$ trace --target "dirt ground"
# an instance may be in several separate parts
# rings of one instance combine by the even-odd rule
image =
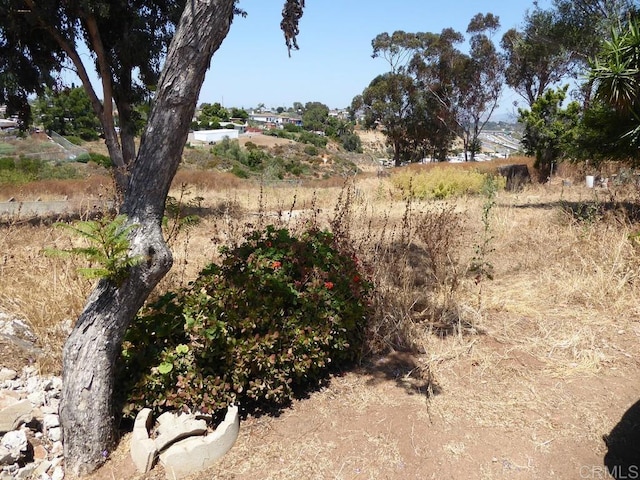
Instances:
[[[431,385],[418,375],[420,359],[397,355],[335,378],[323,389],[296,403],[279,417],[250,418],[242,422],[240,436],[236,444],[218,466],[192,478],[197,479],[489,479],[609,479],[605,463],[615,456],[638,466],[639,414],[637,386],[640,378],[636,362],[595,376],[577,376],[569,380],[549,378],[544,372],[544,366],[512,345],[504,345],[487,333],[462,343],[464,359],[446,359],[448,376],[442,375]],[[126,440],[95,479],[164,478],[161,467],[144,476],[136,475],[126,452]],[[613,467],[614,479],[633,478],[634,467]],[[625,347],[637,352],[635,335],[631,335]],[[491,364],[500,365],[500,375],[494,375]],[[625,438],[633,446],[630,454],[624,446]],[[609,435],[614,448],[609,449],[605,441]],[[623,415],[631,419],[620,423]]]

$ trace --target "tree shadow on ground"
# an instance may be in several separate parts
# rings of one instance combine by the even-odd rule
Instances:
[[[640,222],[640,203],[629,201],[600,201],[596,200],[576,201],[570,201],[561,200],[553,202],[530,203],[514,206],[518,209],[538,209],[549,210],[558,209],[566,213],[574,220],[580,222],[584,222],[593,221],[602,218],[616,218],[634,223]]]
[[[427,367],[418,364],[414,355],[408,352],[393,352],[384,356],[369,359],[359,368],[358,373],[369,377],[367,381],[367,385],[376,385],[388,381],[392,381],[411,395],[423,395],[428,398],[442,393],[442,390]]]
[[[636,478],[640,478],[640,401],[638,401],[627,410],[618,423],[609,434],[604,436],[603,439],[608,450],[604,458],[604,463],[612,477],[617,480]]]

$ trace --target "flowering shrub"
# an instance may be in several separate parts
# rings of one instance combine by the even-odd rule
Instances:
[[[147,406],[162,410],[178,408],[205,411],[219,411],[234,401],[246,408],[262,408],[285,404],[301,389],[316,384],[332,368],[343,366],[357,359],[363,342],[368,309],[366,301],[371,287],[360,271],[357,258],[335,244],[332,233],[313,229],[296,238],[288,230],[271,227],[253,233],[236,249],[223,249],[222,263],[208,265],[184,291],[167,294],[141,314],[127,333],[123,351],[122,388],[126,393],[125,414]]]

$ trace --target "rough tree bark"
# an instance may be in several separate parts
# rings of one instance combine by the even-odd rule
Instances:
[[[113,399],[114,368],[126,328],[153,289],[172,266],[172,257],[162,235],[161,224],[166,197],[179,163],[201,87],[212,56],[227,35],[233,19],[235,0],[188,0],[167,55],[154,104],[126,190],[121,210],[136,227],[131,239],[131,255],[144,255],[146,260],[131,271],[129,276],[119,285],[103,278],[90,296],[64,348],[63,357],[63,394],[60,412],[64,438],[65,461],[68,474],[81,475],[89,473],[101,465],[117,440]]]

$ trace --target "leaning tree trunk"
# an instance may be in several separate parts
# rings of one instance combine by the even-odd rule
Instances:
[[[131,236],[131,255],[144,255],[145,261],[131,269],[130,275],[119,285],[105,279],[101,280],[90,296],[63,350],[63,394],[60,412],[64,438],[65,461],[68,473],[78,475],[90,473],[103,463],[117,440],[113,396],[114,368],[127,327],[152,290],[171,267],[172,257],[162,235],[161,224],[167,194],[179,163],[203,80],[212,56],[227,35],[233,18],[235,0],[188,0],[170,47],[159,83],[156,98],[124,198],[121,210],[137,227]]]

